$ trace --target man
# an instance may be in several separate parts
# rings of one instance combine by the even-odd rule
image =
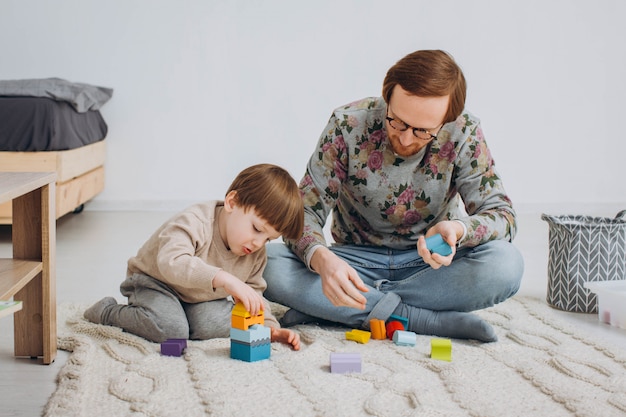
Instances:
[[[523,258],[511,242],[516,232],[515,212],[503,186],[484,138],[479,119],[465,110],[466,84],[462,71],[449,54],[435,49],[410,53],[388,70],[383,85],[383,97],[364,99],[335,109],[319,140],[318,147],[311,157],[300,185],[305,205],[305,228],[302,238],[268,246],[268,264],[264,276],[268,283],[267,298],[292,308],[282,318],[285,326],[322,319],[367,329],[371,318],[387,320],[391,314],[407,317],[409,331],[446,337],[474,339],[486,342],[497,341],[497,336],[489,324],[470,312],[502,302],[517,292],[523,272]],[[450,255],[444,256],[428,251],[424,237],[440,234],[453,249]],[[331,212],[334,245],[327,247],[322,228]]]

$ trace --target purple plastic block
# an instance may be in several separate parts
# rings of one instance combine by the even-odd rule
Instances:
[[[166,341],[161,343],[161,354],[168,356],[175,356],[180,357],[183,351],[187,346],[187,341],[184,339],[167,339]]]
[[[330,365],[331,373],[345,373],[352,372],[361,373],[361,355],[358,353],[330,353]]]
[[[167,339],[166,342],[175,342],[180,343],[183,349],[187,348],[187,339],[173,338],[169,339]]]

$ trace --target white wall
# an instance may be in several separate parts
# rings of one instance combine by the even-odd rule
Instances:
[[[57,77],[114,88],[114,98],[101,110],[109,126],[106,189],[86,209],[164,208],[178,209],[193,201],[221,197],[235,174],[252,163],[271,162],[284,166],[298,179],[332,108],[365,96],[379,95],[385,71],[398,59],[417,49],[442,48],[453,54],[466,73],[469,84],[468,108],[482,119],[486,137],[509,192],[518,207],[546,208],[564,206],[576,213],[593,206],[626,207],[626,182],[624,178],[625,139],[620,121],[625,112],[626,2],[619,0],[426,1],[422,0],[264,0],[107,0],[0,0],[0,79]]]

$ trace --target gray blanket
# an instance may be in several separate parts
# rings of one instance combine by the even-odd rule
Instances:
[[[114,89],[81,83],[76,83],[57,78],[41,79],[5,80],[0,81],[0,96],[12,96],[43,97],[70,103],[78,112],[86,112],[89,110],[99,110],[112,96]]]

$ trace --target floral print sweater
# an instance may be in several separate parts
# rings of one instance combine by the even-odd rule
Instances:
[[[471,247],[495,239],[512,240],[516,232],[515,212],[503,186],[484,138],[479,119],[465,111],[456,121],[444,125],[435,140],[411,157],[401,157],[393,153],[388,142],[385,124],[387,106],[383,99],[370,97],[341,107],[334,111],[309,162],[300,186],[305,205],[305,228],[303,236],[298,241],[286,241],[287,245],[307,264],[312,250],[316,245],[326,245],[323,230],[327,217],[332,212],[331,232],[336,244],[349,244],[383,246],[398,249],[414,248],[419,236],[426,233],[429,227],[441,221],[455,219],[464,223],[468,232],[458,245]]]

